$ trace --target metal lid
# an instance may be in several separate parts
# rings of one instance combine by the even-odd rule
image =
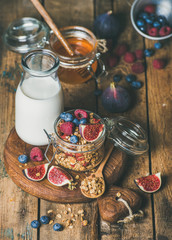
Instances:
[[[26,53],[31,50],[39,49],[44,47],[49,37],[49,33],[50,31],[48,27],[45,23],[41,22],[34,18],[26,17],[15,21],[10,24],[5,33],[3,37],[5,43],[9,49],[15,52],[22,53]]]
[[[146,132],[144,130],[139,124],[135,123],[132,122],[124,117],[118,117],[116,118],[111,119],[107,118],[104,118],[105,123],[107,131],[107,137],[112,140],[113,140],[115,144],[114,145],[127,153],[131,155],[140,155],[144,153],[148,150],[148,144]]]

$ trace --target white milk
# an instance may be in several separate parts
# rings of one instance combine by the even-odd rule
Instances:
[[[52,77],[48,76],[49,77],[31,77],[26,80],[22,83],[22,87],[19,83],[16,93],[15,104],[15,125],[16,131],[20,138],[27,143],[34,145],[44,145],[48,144],[48,139],[43,129],[44,129],[49,133],[54,133],[54,122],[60,113],[64,110],[63,93],[61,86],[58,81],[54,81]]]

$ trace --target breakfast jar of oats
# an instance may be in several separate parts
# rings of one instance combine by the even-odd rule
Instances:
[[[102,160],[104,156],[105,127],[103,119],[96,114],[82,109],[72,110],[67,112],[63,112],[56,120],[54,125],[54,129],[55,133],[53,136],[53,148],[54,156],[56,164],[58,164],[68,169],[79,171],[85,171],[90,170],[96,167]]]
[[[106,139],[110,140],[114,145],[117,149],[118,148],[123,151],[127,154],[136,156],[145,153],[148,149],[148,145],[147,136],[145,130],[137,123],[135,123],[124,117],[120,116],[113,118],[102,118],[96,114],[87,110],[80,109],[76,109],[61,113],[59,117],[55,120],[54,127],[54,134],[49,134],[45,131],[49,139],[49,143],[46,150],[44,155],[49,162],[55,161],[55,165],[56,164],[68,169],[81,172],[88,171],[96,167],[103,159],[106,153],[104,148],[104,144]],[[53,146],[53,155],[50,160],[47,156],[47,152],[51,143]]]

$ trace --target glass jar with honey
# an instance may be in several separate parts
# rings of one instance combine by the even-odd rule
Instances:
[[[70,84],[76,84],[85,82],[89,80],[92,76],[88,68],[91,64],[91,70],[95,73],[97,69],[98,64],[96,55],[98,46],[98,42],[94,34],[89,30],[83,27],[77,26],[70,26],[60,29],[62,34],[67,41],[70,45],[74,52],[74,56],[70,56],[61,44],[57,38],[53,33],[50,39],[50,46],[53,51],[57,54],[60,61],[60,66],[58,72],[59,77],[62,82]]]

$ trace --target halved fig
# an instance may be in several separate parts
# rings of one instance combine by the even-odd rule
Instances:
[[[100,137],[102,133],[104,128],[104,124],[97,123],[95,124],[80,124],[79,126],[79,130],[82,137],[88,142],[92,142],[96,140]]]
[[[49,169],[47,177],[50,183],[51,183],[56,186],[63,186],[67,184],[71,184],[71,182],[73,179],[72,177],[68,172],[61,168],[56,166],[53,166]]]
[[[45,164],[44,164],[28,168],[23,170],[23,172],[28,179],[34,181],[39,181],[43,180],[46,175],[49,163]]]
[[[159,173],[152,175],[150,175],[136,179],[134,180],[137,186],[143,191],[149,193],[153,193],[157,191],[158,191],[161,186],[161,176],[160,171]]]

